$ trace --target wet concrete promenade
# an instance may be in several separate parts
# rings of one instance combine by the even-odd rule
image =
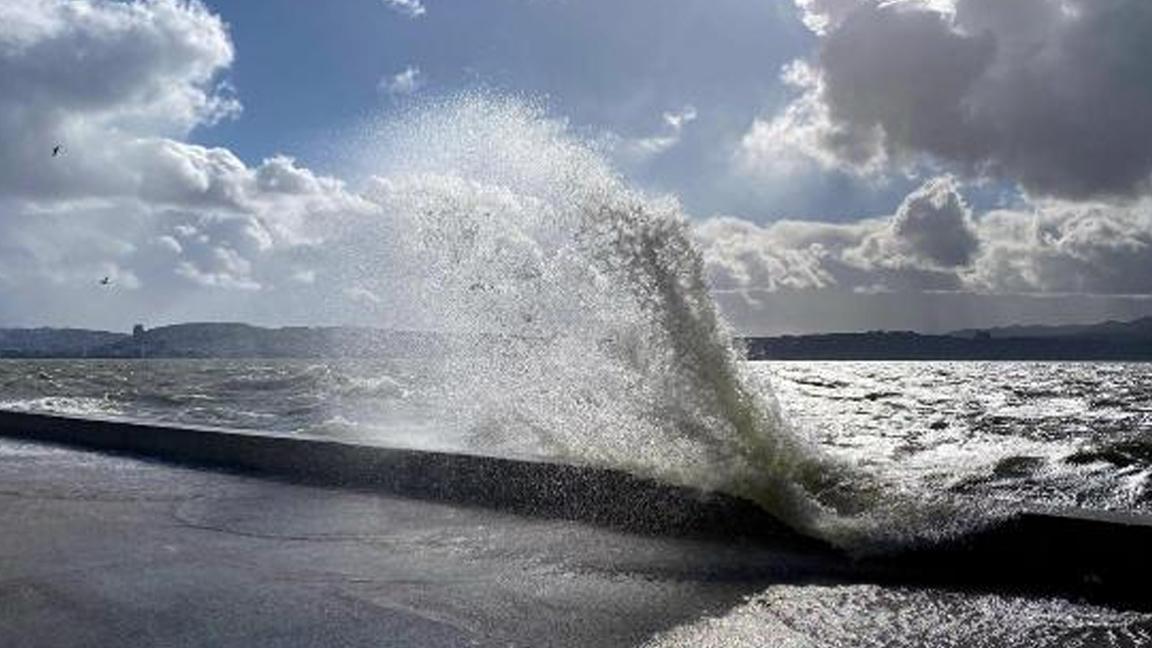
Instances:
[[[21,441],[0,439],[0,647],[136,646],[632,646],[663,629],[726,610],[774,581],[803,579],[819,566],[800,552],[626,533],[576,522],[528,518],[466,506],[409,499],[377,493],[296,484]]]
[[[860,559],[790,532],[762,510],[743,500],[663,484],[610,470],[544,462],[350,445],[338,441],[0,412],[0,646],[636,646],[663,630],[723,613],[774,584],[865,583],[1069,597],[1150,611],[1152,524],[1141,516],[1079,511],[1030,511],[945,543]]]

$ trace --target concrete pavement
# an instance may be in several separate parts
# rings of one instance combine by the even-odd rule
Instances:
[[[576,522],[526,518],[458,505],[412,500],[382,494],[300,485],[0,438],[0,647],[144,646],[631,646],[664,629],[727,609],[773,582],[801,580],[820,570],[816,558],[764,548],[623,533]]]
[[[0,646],[632,646],[665,629],[726,611],[747,596],[779,583],[871,583],[1081,597],[1131,608],[1152,609],[1152,564],[1146,560],[1152,526],[1144,517],[1079,511],[1022,513],[971,535],[899,553],[857,560],[785,530],[760,509],[734,498],[665,485],[610,470],[541,462],[358,446],[333,441],[0,412],[0,545]],[[71,449],[43,442],[65,442],[99,450]]]

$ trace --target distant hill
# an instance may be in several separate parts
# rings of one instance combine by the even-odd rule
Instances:
[[[994,339],[1015,338],[1120,337],[1152,337],[1152,316],[1127,322],[1115,321],[1086,325],[1043,326],[1045,325],[1024,326],[1019,325],[986,329],[966,329],[953,332],[948,335],[957,337],[972,338],[987,336]]]
[[[128,334],[78,329],[26,328],[22,329],[0,329],[0,357],[52,357],[57,356],[82,357],[126,339],[131,339]]]
[[[356,327],[297,327],[267,328],[238,323],[187,323],[136,331],[132,334],[74,329],[0,329],[0,357],[19,358],[138,358],[191,358],[408,357],[443,351],[446,340],[437,334]],[[970,329],[943,335],[924,335],[912,332],[896,331],[746,338],[740,339],[750,359],[905,360],[1119,360],[1152,361],[1152,317],[1128,322],[1111,322],[1082,326],[1015,326],[982,330]]]
[[[0,357],[184,358],[305,357],[378,356],[401,357],[417,353],[441,342],[432,334],[353,327],[300,327],[266,328],[239,323],[187,323],[140,331],[133,335],[107,332],[66,329],[0,330]]]
[[[887,359],[896,360],[1086,360],[1152,361],[1152,318],[1144,318],[1129,322],[1111,321],[1093,325],[1073,326],[1016,326],[987,329],[967,329],[944,335],[924,335],[911,332],[878,332],[747,338],[744,342],[750,359],[812,359],[845,360]]]
[[[198,358],[281,357],[401,356],[410,354],[436,341],[430,334],[352,327],[300,327],[266,328],[239,323],[189,323],[162,327],[146,331],[141,335],[117,342],[102,350],[103,355],[114,357],[194,357]]]

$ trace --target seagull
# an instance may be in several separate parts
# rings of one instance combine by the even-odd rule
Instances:
[[[62,151],[62,145],[55,145],[52,151],[52,157],[56,157],[59,156]]]
[[[106,276],[99,281],[100,286],[101,285],[102,285],[106,286],[111,284],[111,280],[110,277]]]

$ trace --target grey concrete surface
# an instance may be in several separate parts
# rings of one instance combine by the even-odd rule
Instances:
[[[1146,585],[1151,579],[1152,524],[1140,517],[1066,512],[1025,513],[952,543],[858,561],[787,533],[760,511],[730,498],[666,486],[611,471],[526,461],[418,452],[202,430],[24,416],[0,419],[0,437],[0,648],[102,646],[634,646],[660,631],[726,610],[774,583],[867,582],[1080,597],[1152,610]],[[44,444],[44,437],[95,447],[250,471],[245,475]]]
[[[314,484],[367,489],[433,500],[469,504],[535,516],[584,521],[615,528],[652,533],[704,536],[725,540],[735,537],[752,537],[828,550],[827,545],[798,535],[753,503],[719,493],[665,484],[617,470],[527,458],[515,458],[417,450],[361,444],[304,435],[282,435],[190,426],[170,426],[112,419],[71,417],[0,410],[0,435],[19,439],[56,443],[178,462],[188,465],[212,466]]]
[[[526,518],[463,506],[266,480],[21,441],[0,440],[0,645],[6,648],[96,646],[632,646],[663,629],[726,610],[772,582],[803,580],[826,570],[815,557],[777,549],[635,535],[568,521]]]

